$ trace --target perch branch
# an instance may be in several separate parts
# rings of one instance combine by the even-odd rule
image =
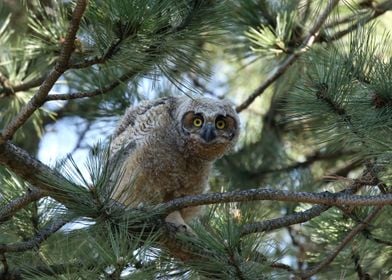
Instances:
[[[183,197],[158,205],[159,208],[165,213],[169,213],[179,209],[193,206],[219,203],[261,200],[268,200],[298,202],[319,204],[332,205],[387,205],[392,204],[392,194],[385,194],[372,196],[368,195],[363,196],[340,193],[320,192],[322,193],[294,192],[283,190],[278,190],[263,188],[245,190],[220,193],[212,193]],[[65,186],[71,184],[63,176],[31,156],[24,150],[8,142],[0,144],[0,163],[10,169],[16,174],[36,187],[47,192],[52,197],[65,205],[69,204],[69,194],[64,190],[52,186],[48,182],[56,182],[56,185],[63,185]]]
[[[299,57],[303,53],[307,51],[311,46],[318,35],[318,33],[328,16],[337,4],[338,4],[339,0],[330,0],[326,8],[316,21],[313,27],[310,29],[308,34],[302,43],[300,49],[287,57],[272,73],[243,103],[236,107],[236,111],[240,112],[244,110],[273,83],[281,76],[285,73],[285,72]]]
[[[87,5],[87,0],[78,0],[72,15],[72,19],[65,38],[63,46],[60,52],[60,55],[56,64],[44,81],[36,93],[20,111],[16,117],[7,124],[3,131],[0,139],[0,143],[5,141],[11,139],[14,134],[27,120],[37,109],[43,105],[49,92],[58,79],[67,69],[69,60],[74,48],[74,42],[76,37],[76,33],[79,28],[79,25]]]
[[[352,205],[359,206],[382,205],[392,205],[392,194],[372,195],[352,195],[344,193],[340,193],[322,192],[318,193],[302,192],[295,192],[284,190],[278,190],[266,188],[259,188],[246,190],[217,193],[212,193],[189,196],[175,199],[163,204],[159,205],[165,214],[187,207],[212,204],[234,202],[239,202],[261,200],[283,201],[307,203],[331,205]]]

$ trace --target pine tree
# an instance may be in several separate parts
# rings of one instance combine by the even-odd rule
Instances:
[[[390,36],[392,1],[250,0],[235,1],[191,0],[105,0],[14,0],[0,3],[0,279],[388,279],[392,274],[392,221],[388,214],[392,204],[392,40]],[[121,173],[109,159],[107,144],[117,121],[127,107],[136,105],[140,100],[182,94],[193,95],[203,94],[232,100],[241,116],[242,134],[237,149],[217,162],[210,181],[213,194],[185,197],[146,208],[126,209],[110,200],[108,179]],[[195,236],[173,232],[164,222],[165,214],[191,205],[207,205],[206,214],[192,224]],[[57,134],[60,144],[69,147],[69,141],[75,142],[66,154],[50,151]]]

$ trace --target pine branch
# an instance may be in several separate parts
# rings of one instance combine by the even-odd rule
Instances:
[[[309,30],[308,34],[302,43],[299,49],[287,57],[272,73],[243,103],[236,107],[236,111],[240,112],[247,108],[257,97],[264,93],[265,90],[280,77],[284,74],[287,69],[298,59],[300,55],[307,51],[312,45],[318,35],[318,33],[328,16],[332,11],[337,4],[338,4],[339,0],[330,0],[326,8],[323,13],[321,13],[319,17],[316,21],[313,27]]]
[[[31,275],[35,275],[36,277],[51,276],[55,276],[59,277],[59,275],[75,273],[79,273],[86,270],[94,271],[96,268],[96,263],[87,264],[79,261],[68,263],[60,263],[49,265],[42,265],[36,266],[26,270],[22,268],[23,269],[16,268],[7,271],[7,272],[3,270],[3,275],[10,277],[4,279],[21,280],[26,279],[26,277],[31,277]],[[3,279],[0,274],[0,279]]]
[[[212,193],[189,196],[175,199],[163,204],[159,205],[165,214],[187,207],[212,204],[234,202],[240,202],[260,200],[286,201],[293,202],[333,205],[352,205],[359,206],[382,205],[392,205],[392,194],[374,195],[353,195],[342,193],[332,193],[327,191],[318,193],[304,192],[295,192],[284,190],[278,190],[266,188],[259,188],[246,190],[217,193]]]
[[[236,257],[232,252],[228,252],[228,263],[234,268],[236,276],[236,279],[242,280],[246,280],[246,277],[245,277],[243,272],[242,272],[241,268],[238,263],[236,259]]]
[[[5,97],[3,96],[8,96],[17,92],[24,91],[26,91],[32,88],[36,87],[40,85],[45,81],[46,77],[46,75],[42,75],[44,76],[38,77],[36,78],[26,82],[21,83],[17,85],[12,85],[7,79],[5,84],[3,84],[3,88],[0,89],[0,98]]]
[[[221,203],[260,200],[288,201],[332,205],[387,205],[392,204],[392,194],[387,194],[371,196],[362,196],[339,193],[322,192],[318,193],[296,192],[260,188],[240,191],[236,191],[221,193],[212,193],[183,197],[162,204],[157,206],[165,213],[169,213],[179,209],[192,206]],[[32,157],[25,151],[8,142],[0,145],[0,163],[7,167],[22,178],[41,190],[49,192],[48,194],[60,202],[66,205],[73,201],[71,196],[64,190],[57,188],[53,188],[44,178],[51,178],[60,185],[68,185],[69,183],[62,175]]]
[[[314,275],[323,269],[331,263],[340,252],[344,249],[347,244],[351,242],[354,237],[363,230],[367,228],[371,221],[377,217],[381,212],[384,206],[377,206],[363,221],[363,222],[354,227],[346,236],[341,242],[323,261],[311,268],[306,271],[295,273],[302,279],[307,279]]]
[[[101,88],[88,92],[82,92],[66,94],[51,94],[46,97],[45,101],[64,100],[70,100],[89,97],[92,97],[105,94],[116,88],[116,87],[125,82],[139,73],[138,71],[132,70],[124,74],[119,78],[108,85]]]
[[[335,41],[341,38],[355,30],[360,26],[363,26],[380,16],[389,11],[392,10],[392,0],[388,0],[382,3],[381,3],[374,7],[372,6],[368,7],[372,10],[372,14],[363,18],[357,20],[358,15],[353,15],[352,17],[344,19],[340,21],[335,23],[335,25],[337,24],[349,22],[355,22],[345,29],[338,32],[334,34],[329,36],[325,35],[319,36],[316,40],[316,42],[330,42]],[[334,26],[327,26],[327,28]]]
[[[331,206],[325,205],[317,205],[305,211],[300,212],[292,214],[282,217],[254,223],[248,224],[244,226],[241,232],[241,235],[246,235],[259,232],[266,232],[292,225],[302,223],[310,220],[320,215],[324,212],[331,208]]]
[[[374,242],[384,245],[388,246],[392,246],[392,241],[387,240],[383,240],[375,237],[369,232],[370,233],[365,233],[367,239],[368,239]]]
[[[96,57],[88,59],[86,59],[82,62],[76,63],[69,65],[70,70],[71,69],[81,69],[89,67],[93,65],[99,64],[103,64],[113,57],[119,49],[119,47],[126,37],[124,34],[118,34],[120,35],[118,39],[112,42],[104,54],[100,57]],[[127,34],[128,37],[131,34]]]
[[[61,189],[55,188],[47,181],[56,181],[58,185],[69,185],[69,181],[60,174],[31,156],[25,151],[7,141],[6,143],[0,144],[0,164],[8,168],[20,177],[42,191],[47,192],[46,194],[49,195],[58,201],[65,204],[65,205],[69,203],[71,198],[67,192]],[[51,180],[47,180],[43,178],[51,178]]]
[[[269,266],[272,268],[285,270],[289,272],[293,272],[294,270],[293,268],[288,265],[287,265],[283,263],[273,263]]]
[[[24,195],[13,200],[6,205],[1,208],[0,209],[0,224],[3,223],[8,220],[12,217],[14,213],[28,205],[28,204],[41,198],[45,196],[43,192],[35,188],[31,188],[33,189],[28,189]]]
[[[355,271],[357,272],[358,278],[360,280],[371,280],[371,278],[369,274],[365,272],[364,271],[360,263],[360,257],[358,253],[354,252],[353,251],[352,256],[351,256],[354,262]]]
[[[46,100],[46,97],[60,76],[67,70],[70,57],[74,49],[74,43],[81,19],[87,6],[87,0],[78,0],[74,9],[71,20],[60,54],[58,61],[36,93],[26,105],[22,108],[18,114],[3,130],[0,139],[0,143],[4,142],[12,138],[14,134],[28,119],[37,109],[43,105]]]
[[[351,154],[351,152],[343,153],[340,151],[332,153],[321,153],[317,151],[312,154],[308,156],[306,156],[304,161],[299,162],[299,161],[282,167],[274,168],[263,170],[261,170],[257,172],[249,172],[252,179],[263,178],[266,174],[271,173],[289,172],[290,171],[301,168],[306,168],[310,166],[314,163],[320,161],[326,161],[341,158],[342,156]]]
[[[245,235],[258,232],[266,232],[296,224],[302,223],[310,220],[320,215],[332,207],[329,205],[316,205],[309,209],[301,212],[295,213],[282,217],[273,219],[244,225],[242,229],[241,236]],[[360,188],[367,184],[366,182],[364,183],[369,175],[368,169],[367,171],[366,169],[360,179],[354,181],[351,186],[346,189],[341,191],[340,193],[349,194],[353,194],[359,191]]]
[[[361,159],[357,159],[352,161],[346,165],[338,169],[332,171],[324,177],[326,178],[331,177],[347,177],[348,174],[353,170],[359,167],[363,164],[363,160]]]
[[[0,275],[0,279],[2,279],[3,275],[5,275],[9,273],[9,267],[6,257],[4,253],[1,253],[0,256],[0,260],[2,264],[3,268],[2,274],[1,272]]]
[[[54,222],[54,223],[47,226],[40,231],[33,237],[29,240],[24,242],[9,244],[0,244],[0,254],[6,252],[21,252],[26,251],[31,249],[35,249],[39,248],[40,244],[46,240],[50,236],[54,233],[56,232],[70,220],[66,219],[59,219]]]

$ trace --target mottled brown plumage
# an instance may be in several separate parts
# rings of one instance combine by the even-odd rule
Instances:
[[[120,153],[119,164],[123,171],[123,175],[115,187],[113,198],[128,206],[135,207],[147,204],[156,204],[187,195],[204,193],[209,190],[208,177],[213,161],[232,149],[237,140],[239,132],[239,121],[238,116],[229,102],[204,97],[191,99],[189,96],[163,98],[151,101],[142,102],[135,108],[128,109],[118,126],[114,134],[111,146],[112,155]],[[196,216],[200,210],[198,206],[171,213],[166,220],[177,225],[184,224]]]

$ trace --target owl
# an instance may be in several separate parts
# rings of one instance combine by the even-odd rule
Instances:
[[[112,198],[128,207],[139,207],[145,205],[153,205],[185,196],[204,193],[209,190],[208,179],[213,162],[232,149],[238,139],[239,131],[239,118],[232,106],[228,101],[203,97],[193,98],[184,95],[183,97],[169,97],[148,101],[141,102],[137,107],[128,109],[119,124],[113,135],[110,151],[112,155],[117,155],[117,163],[121,169],[121,176],[115,184]],[[169,214],[164,220],[178,227],[189,228],[188,223],[201,212],[201,207],[189,207]]]

